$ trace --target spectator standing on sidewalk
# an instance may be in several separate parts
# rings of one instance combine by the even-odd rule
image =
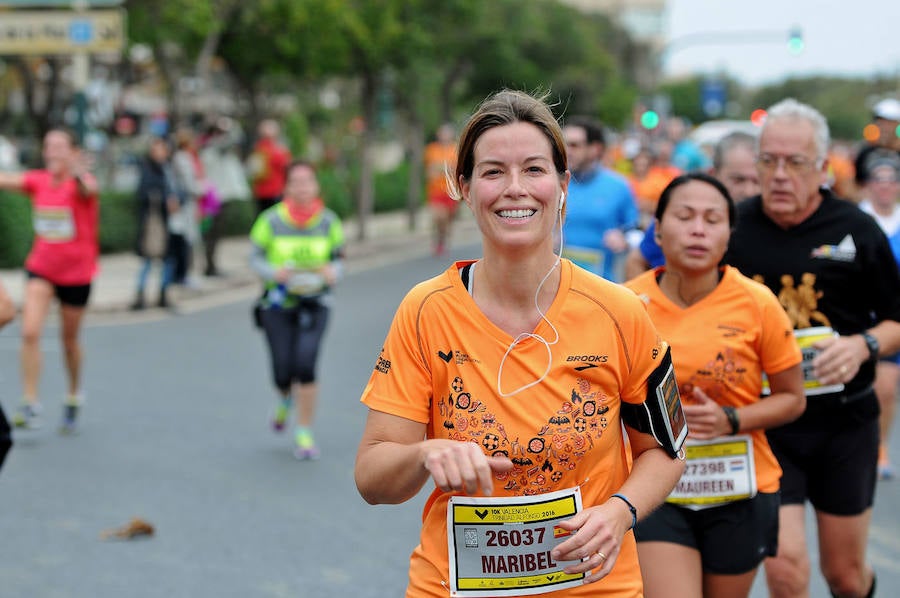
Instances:
[[[295,455],[298,459],[316,459],[320,455],[312,431],[318,396],[316,364],[331,308],[331,292],[341,274],[344,245],[342,225],[337,215],[325,206],[320,196],[320,189],[314,165],[307,162],[294,162],[288,167],[284,199],[263,212],[254,223],[250,235],[253,248],[251,264],[264,283],[265,292],[259,303],[259,322],[265,333],[268,344],[275,386],[280,394],[272,424],[276,433],[284,430],[293,402],[296,408]]]
[[[177,212],[180,208],[170,164],[168,143],[163,139],[155,136],[150,142],[148,153],[143,162],[136,197],[138,220],[138,234],[136,251],[141,260],[141,264],[138,275],[135,299],[131,306],[131,310],[140,310],[145,308],[145,290],[149,274],[154,261],[160,262],[160,288],[158,302],[159,307],[169,307],[168,287],[172,280],[175,258],[171,251],[170,236],[168,232],[170,214]]]
[[[248,160],[247,170],[252,183],[252,188],[256,206],[257,216],[280,201],[284,189],[286,177],[286,170],[292,159],[290,151],[280,141],[280,126],[274,119],[265,119],[258,124],[258,139]]]
[[[77,145],[71,133],[62,129],[51,129],[44,137],[42,152],[44,168],[20,173],[0,173],[0,189],[24,192],[31,198],[35,237],[25,265],[27,279],[23,304],[22,326],[21,366],[23,391],[22,402],[13,418],[15,426],[23,428],[39,427],[41,407],[38,397],[38,386],[42,365],[41,338],[52,301],[55,297],[60,303],[61,337],[68,384],[63,413],[61,432],[74,432],[79,409],[83,401],[81,385],[82,350],[79,339],[82,321],[90,293],[92,281],[97,271],[99,210],[97,181],[89,171],[91,160]]]
[[[210,199],[208,203],[209,213],[203,215],[201,222],[205,261],[204,276],[223,276],[217,262],[217,247],[223,233],[225,213],[225,206],[232,201],[250,199],[251,192],[244,175],[243,168],[237,156],[236,150],[243,138],[243,134],[237,123],[231,118],[220,117],[208,129],[206,134],[201,140],[200,158],[206,175],[206,197]],[[220,205],[216,206],[214,197],[218,199]],[[214,190],[214,195],[209,194]]]
[[[205,192],[203,167],[197,149],[195,133],[190,128],[182,127],[177,130],[175,136],[176,150],[172,158],[176,189],[180,200],[180,209],[171,215],[169,221],[169,229],[173,236],[173,252],[175,259],[173,283],[192,287],[194,283],[190,276],[193,263],[193,251],[200,238],[198,216],[200,199]]]

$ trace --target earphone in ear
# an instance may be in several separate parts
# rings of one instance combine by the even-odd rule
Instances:
[[[561,211],[565,202],[565,196],[566,198],[565,192],[563,192],[560,198],[558,210]]]

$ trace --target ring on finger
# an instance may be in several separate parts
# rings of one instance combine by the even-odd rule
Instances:
[[[839,370],[841,374],[846,375],[848,371],[848,367],[846,365],[842,365]]]
[[[597,551],[597,556],[599,556],[602,561],[608,560],[607,559],[607,555],[601,551]]]

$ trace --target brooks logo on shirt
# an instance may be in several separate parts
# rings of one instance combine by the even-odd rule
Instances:
[[[605,363],[609,360],[607,355],[569,355],[566,360],[568,362],[579,361],[587,363]]]
[[[609,360],[607,355],[569,355],[566,360],[568,362],[579,362],[582,364],[574,367],[574,370],[579,372],[598,367],[598,363],[605,363]]]
[[[811,253],[811,257],[836,261],[847,262],[854,262],[857,250],[851,234],[847,234],[838,245],[823,245],[814,249]]]

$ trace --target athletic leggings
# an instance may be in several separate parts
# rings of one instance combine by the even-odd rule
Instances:
[[[272,307],[261,310],[261,321],[268,342],[275,385],[282,392],[288,392],[292,382],[296,381],[302,384],[312,383],[316,380],[315,369],[321,341],[328,320],[329,308],[321,303],[320,298],[301,299],[300,305],[289,308],[278,308]]]

